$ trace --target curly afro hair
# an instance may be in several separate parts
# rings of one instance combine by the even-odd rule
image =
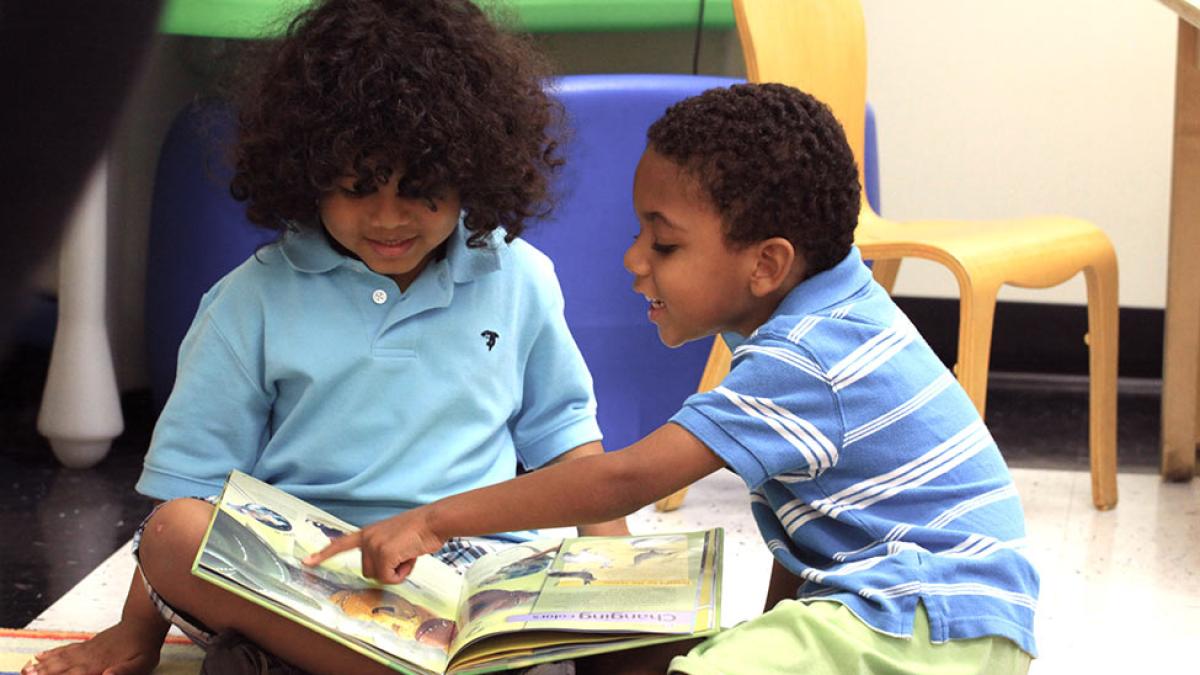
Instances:
[[[843,130],[827,106],[799,90],[782,84],[747,84],[709,90],[671,106],[648,130],[648,147],[693,175],[722,217],[727,242],[743,246],[777,236],[787,238],[807,262],[806,278],[834,266],[850,251],[860,206],[860,191],[857,168]]]
[[[505,227],[507,242],[520,235],[528,219],[544,216],[552,206],[548,188],[551,173],[562,164],[556,139],[548,131],[562,111],[541,89],[549,69],[525,38],[499,30],[472,0],[324,0],[293,18],[283,39],[268,44],[256,63],[258,72],[239,97],[239,136],[233,151],[235,172],[230,189],[235,199],[245,202],[249,221],[274,230],[319,226],[318,200],[342,175],[356,175],[356,190],[386,183],[392,171],[402,172],[399,191],[404,196],[430,200],[450,188],[458,191],[465,213],[470,245],[479,247],[494,228]]]

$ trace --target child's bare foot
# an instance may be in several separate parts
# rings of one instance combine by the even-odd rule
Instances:
[[[21,671],[21,675],[49,675],[68,672],[72,675],[145,675],[151,672],[159,662],[163,636],[153,628],[147,629],[132,622],[122,621],[84,642],[70,644],[38,654],[35,662],[27,666]]]

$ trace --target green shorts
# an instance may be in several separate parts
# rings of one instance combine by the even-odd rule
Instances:
[[[914,619],[912,639],[892,637],[873,630],[840,603],[828,601],[803,602],[785,599],[767,613],[717,634],[671,662],[669,671],[696,675],[782,673],[824,674],[871,673],[938,675],[985,673],[991,675],[1025,674],[1032,658],[1009,639],[994,637],[931,643],[928,616],[920,604]]]

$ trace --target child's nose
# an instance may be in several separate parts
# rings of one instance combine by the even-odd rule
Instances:
[[[376,212],[380,225],[387,227],[399,226],[408,224],[414,220],[415,209],[419,206],[418,200],[402,197],[395,194],[386,194],[380,191],[380,204]]]
[[[644,238],[639,235],[627,249],[623,257],[623,264],[626,270],[635,276],[642,276],[646,274],[648,270],[644,248],[641,243]]]

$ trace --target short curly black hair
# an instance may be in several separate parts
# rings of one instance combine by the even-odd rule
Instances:
[[[427,200],[457,189],[471,233],[468,244],[480,247],[491,230],[503,226],[508,242],[520,234],[527,220],[544,216],[553,206],[549,191],[551,173],[563,163],[552,131],[561,117],[561,107],[542,91],[550,70],[527,38],[498,28],[472,0],[323,0],[292,19],[283,38],[267,44],[253,59],[258,72],[239,93],[239,137],[233,149],[234,175],[229,189],[236,200],[245,201],[249,221],[274,230],[319,226],[318,199],[350,170],[358,189],[386,182],[392,171],[401,171],[400,193]]]
[[[671,106],[648,130],[648,147],[696,178],[723,220],[726,240],[735,245],[744,245],[778,236],[787,238],[807,262],[806,277],[833,267],[850,251],[860,206],[860,187],[856,164],[842,128],[826,105],[796,88],[780,84],[741,84],[709,90]]]

